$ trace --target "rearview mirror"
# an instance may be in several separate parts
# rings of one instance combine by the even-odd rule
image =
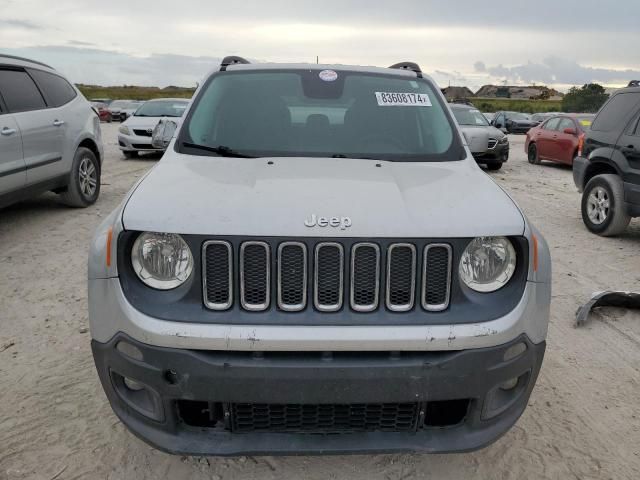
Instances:
[[[574,135],[574,137],[577,133],[576,129],[574,128],[565,128],[563,132],[565,134],[570,135]]]
[[[154,129],[152,133],[152,140],[151,142],[153,147],[159,149],[166,149],[173,137],[177,129],[177,123],[171,120],[165,119],[161,119],[158,123]]]

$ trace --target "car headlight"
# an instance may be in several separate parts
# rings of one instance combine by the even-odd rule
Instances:
[[[506,237],[478,237],[467,246],[461,258],[459,268],[459,274],[463,282],[474,291],[486,293],[496,291],[506,285],[512,277],[516,268],[516,252],[511,242]]]
[[[194,261],[189,247],[179,234],[144,232],[134,242],[131,255],[132,266],[137,275],[143,283],[153,288],[161,290],[168,290],[179,287],[189,278],[193,271]]]
[[[125,135],[130,135],[130,132],[128,127],[123,125],[121,125],[118,130],[119,130],[119,132]]]
[[[505,144],[509,143],[509,140],[507,136],[506,135],[502,137],[499,141],[500,144]]]

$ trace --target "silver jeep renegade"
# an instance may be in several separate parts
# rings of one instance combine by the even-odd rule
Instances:
[[[153,141],[169,143],[165,155],[98,229],[89,256],[89,303],[93,354],[100,379],[115,413],[135,435],[166,452],[210,455],[373,452],[392,451],[439,452],[475,450],[496,440],[515,423],[525,408],[542,364],[549,316],[551,265],[547,244],[507,194],[477,166],[440,91],[415,63],[401,63],[388,68],[324,65],[250,64],[240,57],[229,57],[201,83],[179,129],[167,118],[156,128]]]

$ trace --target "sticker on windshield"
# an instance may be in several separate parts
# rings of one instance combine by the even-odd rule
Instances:
[[[585,127],[590,127],[592,125],[592,121],[591,120],[583,119],[579,121],[580,124]]]
[[[407,93],[398,93],[374,92],[377,100],[378,106],[408,106],[431,107],[432,104],[428,95],[427,94]]]
[[[320,79],[326,82],[332,82],[338,79],[338,73],[332,70],[324,70],[319,73],[319,75]]]

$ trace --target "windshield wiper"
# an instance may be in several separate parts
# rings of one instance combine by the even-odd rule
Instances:
[[[226,146],[221,145],[216,147],[212,147],[204,145],[196,144],[188,142],[182,142],[182,146],[209,152],[225,157],[246,158],[257,158],[252,156],[247,155],[237,152]]]

